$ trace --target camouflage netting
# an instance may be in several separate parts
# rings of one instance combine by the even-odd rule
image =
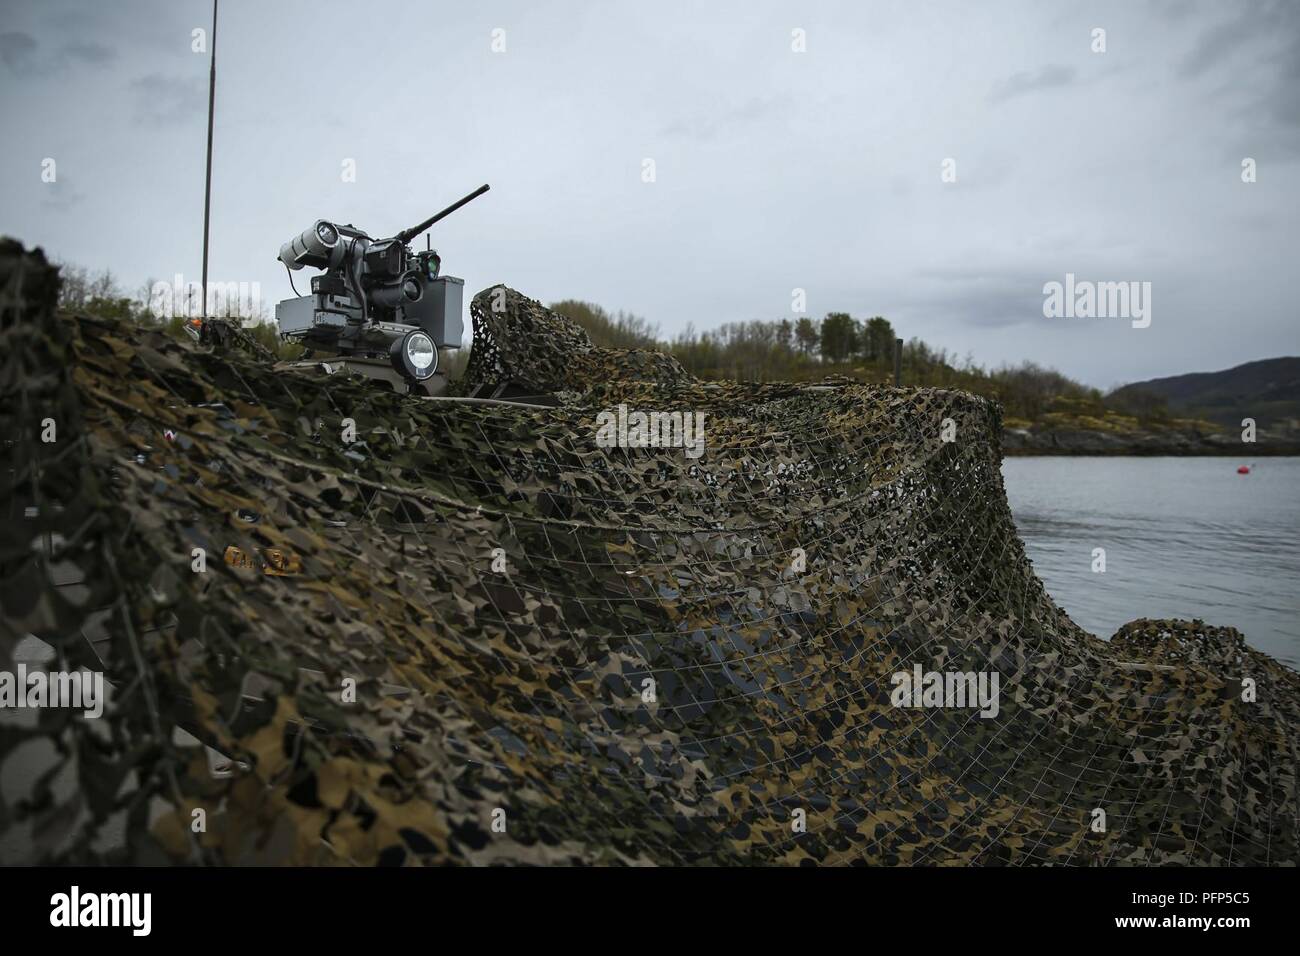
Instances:
[[[690,385],[693,380],[674,357],[657,351],[594,348],[585,330],[576,324],[500,284],[481,291],[470,303],[474,342],[464,379],[467,388],[510,381],[531,392],[580,392],[602,383],[621,381],[654,382],[666,387]]]
[[[597,350],[566,321],[510,291],[495,313],[485,291],[474,301],[477,381],[502,377],[562,393],[557,409],[414,399],[344,380],[284,374],[236,350],[220,353],[112,322],[55,314],[56,277],[41,256],[0,246],[0,411],[7,443],[0,549],[1,671],[40,640],[65,668],[104,669],[114,693],[102,719],[56,709],[0,713],[0,860],[350,864],[438,862],[1021,864],[1295,863],[1297,675],[1247,646],[1236,631],[1193,622],[1135,621],[1108,643],[1084,633],[1050,600],[1026,559],[1001,487],[998,406],[964,393],[835,383],[826,387],[692,383],[672,359]],[[600,448],[596,415],[620,406],[706,413],[706,452],[693,460],[679,448]],[[1002,688],[995,718],[964,707],[893,707],[891,674],[923,670],[997,672]],[[265,558],[280,575],[221,561],[232,544],[245,555],[293,554],[302,564]],[[944,417],[957,423],[957,441],[938,440]],[[42,442],[44,420],[57,423],[57,440]]]

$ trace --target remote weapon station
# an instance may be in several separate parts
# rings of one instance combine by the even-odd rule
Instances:
[[[278,258],[291,271],[308,266],[326,271],[311,278],[311,294],[283,300],[276,305],[276,319],[281,337],[301,342],[310,357],[320,352],[337,357],[324,363],[317,359],[298,364],[323,366],[326,372],[351,371],[389,383],[394,389],[415,394],[437,395],[445,389],[447,377],[439,372],[439,350],[460,348],[462,332],[463,279],[441,274],[441,260],[435,249],[413,252],[407,243],[440,220],[489,190],[486,184],[426,220],[387,239],[376,240],[356,228],[320,220],[281,247]]]

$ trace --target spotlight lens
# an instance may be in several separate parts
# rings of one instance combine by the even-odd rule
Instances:
[[[431,366],[436,358],[436,351],[430,337],[423,333],[416,333],[409,336],[406,340],[405,347],[408,359],[413,367],[418,371],[422,372]]]

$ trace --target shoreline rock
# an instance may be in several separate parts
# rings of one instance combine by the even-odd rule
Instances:
[[[1087,429],[1035,428],[1019,428],[1007,427],[1003,429],[1002,448],[1004,455],[1018,457],[1041,456],[1206,456],[1250,458],[1300,455],[1300,440],[1261,433],[1256,443],[1241,443],[1239,433],[1227,431],[1212,432],[1195,429],[1172,429],[1131,433],[1118,433]]]

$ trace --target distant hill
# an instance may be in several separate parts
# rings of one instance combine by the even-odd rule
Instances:
[[[1186,417],[1197,417],[1231,428],[1239,427],[1242,418],[1253,417],[1260,428],[1289,430],[1291,421],[1300,419],[1300,357],[1283,357],[1246,363],[1223,371],[1185,374],[1132,383],[1114,391],[1109,397],[1121,403],[1138,404],[1151,397],[1164,400],[1170,411]]]

